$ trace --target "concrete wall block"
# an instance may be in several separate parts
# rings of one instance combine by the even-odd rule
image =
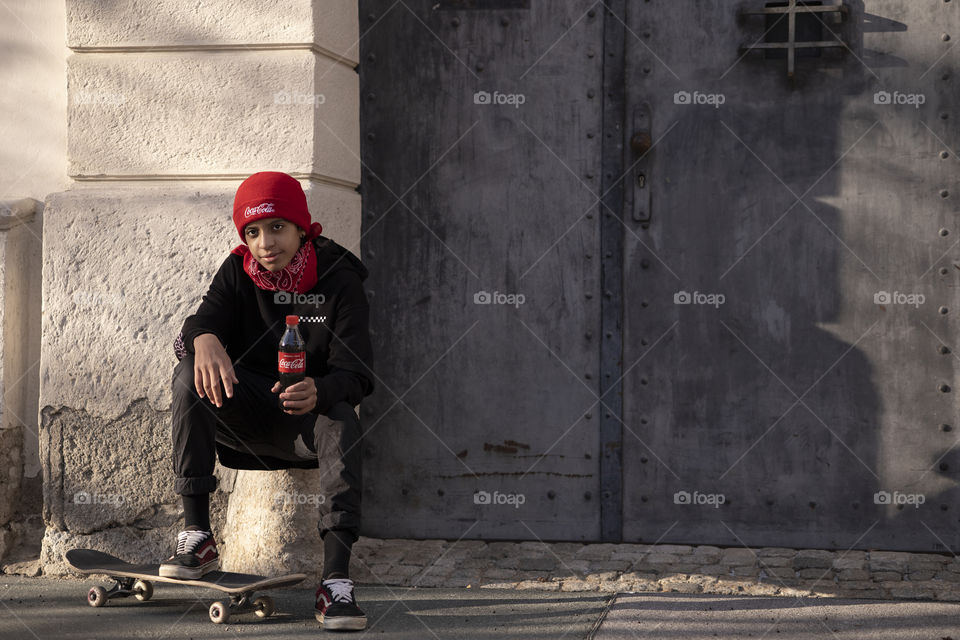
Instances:
[[[304,188],[313,222],[321,222],[323,229],[322,234],[334,240],[361,258],[361,251],[361,195],[351,188],[337,187],[321,183],[300,181]]]
[[[220,44],[233,43],[287,43],[312,41],[310,3],[294,0],[279,0],[268,3],[246,0],[231,2],[228,10],[220,3],[193,3],[189,6],[177,0],[159,0],[148,3],[130,1],[107,3],[97,0],[67,0],[68,47]]]
[[[120,3],[105,3],[100,0],[67,0],[67,41],[70,48],[168,46],[211,46],[289,44],[313,44],[325,52],[346,58],[356,65],[358,44],[358,19],[356,0],[326,0],[310,3],[299,0],[283,0],[267,3],[250,0],[233,1],[226,11],[221,3],[194,3],[188,7],[177,0],[161,0],[149,3],[124,2]]]
[[[359,61],[359,37],[358,5],[357,0],[320,0],[313,3],[314,31],[314,42],[324,50],[340,56],[351,61],[354,67]],[[396,8],[402,10],[401,6]]]
[[[119,418],[135,398],[146,398],[154,411],[169,410],[172,367],[177,364],[172,345],[184,318],[195,311],[215,272],[239,238],[229,219],[234,185],[205,185],[200,189],[151,187],[65,191],[47,198],[48,223],[44,231],[43,278],[43,350],[40,368],[40,409],[55,413],[64,408],[88,413],[87,420]]]
[[[345,180],[352,186],[359,185],[361,165],[360,157],[359,86],[359,74],[343,65],[334,65],[318,58],[315,63],[313,82],[316,95],[303,97],[290,94],[290,104],[282,105],[294,110],[313,109],[312,125],[314,152],[314,172]],[[285,95],[277,94],[276,99],[281,99]]]
[[[336,63],[331,67],[310,51],[232,51],[217,53],[74,54],[68,58],[69,122],[68,146],[69,172],[73,176],[175,174],[247,174],[270,168],[295,173],[318,174],[353,185],[360,183],[358,77],[352,69]]]
[[[50,526],[80,534],[88,534],[108,528],[126,526],[142,530],[173,526],[178,516],[179,505],[173,490],[169,413],[155,412],[141,399],[131,404],[126,412],[114,419],[101,419],[84,411],[65,407],[44,409],[42,431],[49,465],[45,485],[45,521]]]

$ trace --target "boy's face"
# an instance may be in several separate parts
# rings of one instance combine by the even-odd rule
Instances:
[[[244,235],[247,246],[257,261],[266,269],[272,272],[278,272],[287,266],[301,246],[300,239],[301,229],[295,224],[282,218],[265,218],[250,223],[244,227]]]

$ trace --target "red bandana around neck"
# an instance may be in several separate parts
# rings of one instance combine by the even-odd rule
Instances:
[[[261,266],[250,251],[246,244],[239,245],[230,252],[242,256],[244,270],[258,288],[269,291],[284,291],[300,293],[305,293],[314,287],[317,281],[317,259],[313,244],[313,239],[320,235],[322,228],[319,223],[312,223],[305,237],[305,241],[286,267],[275,273],[268,270]]]

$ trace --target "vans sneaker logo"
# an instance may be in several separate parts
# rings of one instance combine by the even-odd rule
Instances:
[[[216,549],[215,544],[211,543],[206,545],[205,545],[203,549],[197,552],[197,558],[201,560],[205,559],[212,554],[216,554]]]

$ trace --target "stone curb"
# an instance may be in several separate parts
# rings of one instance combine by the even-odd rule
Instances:
[[[960,601],[960,558],[945,554],[850,550],[846,551],[768,547],[754,549],[707,546],[587,543],[504,542],[389,539],[361,537],[354,547],[350,576],[359,584],[407,587],[446,587],[528,589],[571,592],[666,592],[782,596],[807,596]]]

